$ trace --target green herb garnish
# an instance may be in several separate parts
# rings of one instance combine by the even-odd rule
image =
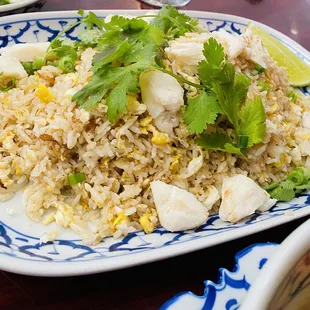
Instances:
[[[254,68],[254,70],[258,72],[259,73],[263,73],[265,70],[265,68],[260,65],[261,64],[255,63]]]
[[[289,173],[286,179],[281,182],[277,183],[273,183],[266,188],[266,190],[270,195],[271,197],[276,199],[280,201],[289,201],[293,199],[296,195],[306,190],[310,189],[310,169],[300,167],[295,169]]]
[[[194,98],[188,99],[186,109],[183,116],[184,121],[188,126],[190,132],[198,134],[203,132],[207,128],[208,124],[214,124],[217,118],[218,114],[222,112],[221,108],[218,102],[217,103],[217,98],[213,95],[208,94],[206,91],[202,91],[198,96]]]
[[[266,129],[265,123],[266,119],[265,111],[260,98],[256,96],[254,100],[245,100],[250,83],[250,79],[243,74],[235,72],[233,65],[229,63],[225,54],[223,46],[217,42],[214,38],[210,38],[207,43],[205,43],[203,52],[206,59],[200,62],[198,68],[199,75],[204,87],[208,93],[202,92],[197,98],[189,99],[184,115],[184,121],[188,126],[191,133],[202,133],[210,124],[214,124],[218,114],[223,116],[230,122],[236,133],[236,139],[221,133],[203,134],[196,142],[206,149],[219,150],[236,154],[244,154],[245,149],[263,141]]]
[[[297,101],[297,97],[294,91],[293,91],[289,93],[289,96],[293,102],[296,102]]]
[[[0,0],[0,5],[6,5],[11,3],[10,0]]]
[[[30,62],[23,62],[22,65],[27,73],[29,75],[33,75],[34,73],[33,64]]]
[[[110,22],[103,25],[106,30],[98,40],[98,47],[100,50],[94,57],[92,71],[94,72],[92,81],[85,86],[73,96],[73,100],[86,109],[90,109],[105,97],[106,97],[108,108],[108,117],[110,121],[114,121],[121,115],[126,114],[127,95],[139,92],[139,75],[144,72],[153,68],[157,67],[156,62],[161,53],[164,36],[163,32],[159,29],[138,18],[130,19],[118,16],[113,16]]]
[[[187,32],[192,32],[196,31],[198,26],[199,22],[198,20],[182,13],[178,12],[178,10],[172,6],[169,5],[162,8],[159,12],[157,16],[152,20],[151,24],[162,30],[166,34],[169,39],[173,39],[174,38],[179,37]]]
[[[14,88],[15,86],[16,88],[16,79],[13,77],[11,81],[10,81],[4,85],[0,85],[0,91],[2,92],[6,92]]]
[[[68,181],[69,185],[74,186],[85,181],[86,179],[85,174],[83,173],[75,173],[77,174],[72,174],[68,176]]]
[[[270,85],[263,81],[258,81],[257,84],[261,89],[261,91],[268,91],[266,92],[270,91],[271,87]]]

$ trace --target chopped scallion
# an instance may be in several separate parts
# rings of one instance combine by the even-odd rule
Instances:
[[[5,92],[6,92],[12,89],[16,86],[16,80],[17,79],[13,78],[12,79],[10,82],[5,85],[0,85],[0,91]]]
[[[66,56],[62,58],[59,61],[58,67],[65,73],[74,72],[74,61],[70,56]]]
[[[254,66],[254,69],[259,73],[263,73],[265,70],[266,69],[259,64],[257,62]]]
[[[45,58],[43,57],[36,56],[34,59],[32,66],[33,70],[38,70],[42,68],[45,64]]]
[[[29,75],[33,75],[34,73],[33,66],[31,62],[23,62],[22,65],[27,73]]]
[[[293,102],[296,102],[297,98],[297,97],[294,91],[293,91],[289,93],[289,97],[291,98]]]
[[[86,179],[86,178],[84,173],[75,173],[77,174],[72,174],[68,176],[68,181],[71,186],[74,186],[85,181]]]
[[[266,91],[268,92],[271,88],[272,87],[268,84],[262,81],[258,81],[257,85],[261,88],[261,91]]]

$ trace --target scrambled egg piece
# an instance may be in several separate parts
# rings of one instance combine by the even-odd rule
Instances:
[[[48,225],[53,222],[55,221],[55,213],[51,213],[47,215],[42,222],[44,225]]]
[[[139,222],[145,232],[146,233],[148,234],[153,232],[155,227],[153,223],[150,220],[151,215],[152,217],[152,213],[149,211],[146,212],[146,213],[139,218]]]
[[[48,103],[54,100],[55,98],[53,94],[44,84],[40,84],[36,93],[36,94],[42,102],[47,103]]]
[[[152,121],[152,117],[150,116],[148,116],[140,120],[140,125],[143,127],[147,127]]]
[[[64,227],[68,227],[72,223],[74,214],[73,208],[68,205],[64,203],[57,203],[56,202],[55,207],[57,210],[56,214],[55,215],[55,220],[57,224]]]
[[[41,236],[40,240],[40,244],[45,243],[52,242],[56,239],[57,235],[57,232],[55,231],[51,231],[53,232],[46,232]]]
[[[179,161],[182,156],[182,154],[178,151],[175,149],[173,151],[173,161],[170,165],[169,170],[173,172],[177,172],[179,169]]]
[[[7,131],[7,132],[1,135],[0,138],[0,143],[3,143],[5,139],[6,140],[8,138],[13,138],[15,136],[13,132],[11,131]]]
[[[127,95],[127,108],[128,112],[132,113],[133,114],[138,115],[143,114],[146,110],[146,105],[142,104],[137,100],[135,96],[129,95]]]
[[[19,166],[15,166],[15,172],[16,176],[21,176],[23,173],[22,168]]]
[[[286,163],[286,154],[282,154],[280,158],[280,161],[275,163],[274,164],[275,167],[280,168]]]
[[[127,219],[127,216],[123,213],[125,212],[120,212],[118,216],[112,221],[110,223],[110,227],[113,229],[115,229],[116,226],[121,223]]]
[[[158,145],[164,145],[169,143],[170,142],[170,138],[169,138],[168,134],[159,132],[157,132],[153,133],[153,135],[152,140],[151,140],[153,144]]]

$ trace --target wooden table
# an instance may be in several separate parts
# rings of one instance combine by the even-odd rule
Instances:
[[[178,292],[190,290],[197,294],[203,294],[203,281],[207,279],[216,281],[218,269],[223,266],[229,269],[233,267],[235,253],[245,247],[254,243],[271,241],[272,242],[280,242],[307,218],[303,218],[282,226],[244,238],[214,247],[178,257],[129,269],[102,274],[72,278],[35,278],[11,274],[4,272],[0,273],[0,309],[77,309],[137,309],[141,310],[156,309],[168,299]],[[310,50],[310,16],[310,0],[193,0],[185,9],[212,11],[243,16],[257,20],[273,27],[288,35]],[[134,0],[49,0],[42,10],[75,10],[80,8],[89,9],[112,9],[119,8],[128,9],[151,8]]]

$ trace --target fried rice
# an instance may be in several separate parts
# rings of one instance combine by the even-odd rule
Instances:
[[[246,74],[252,80],[247,96],[252,100],[257,94],[261,97],[266,113],[266,134],[263,142],[248,150],[247,160],[232,154],[215,151],[206,151],[197,146],[182,119],[181,111],[176,113],[177,123],[172,136],[165,135],[158,130],[140,97],[128,96],[128,113],[112,124],[108,119],[105,99],[92,111],[85,110],[72,101],[72,96],[92,78],[91,65],[96,49],[88,48],[82,53],[73,73],[63,74],[61,70],[47,65],[33,75],[19,81],[18,86],[6,93],[0,92],[0,200],[5,201],[21,189],[26,213],[32,219],[47,225],[54,222],[63,227],[68,227],[81,236],[84,243],[95,244],[111,234],[116,238],[141,229],[149,233],[160,225],[150,187],[151,181],[158,180],[188,190],[201,202],[206,203],[208,197],[214,189],[220,191],[223,178],[239,174],[247,175],[263,187],[273,182],[282,180],[290,171],[299,166],[310,167],[310,128],[306,119],[310,114],[309,100],[300,93],[294,103],[289,95],[292,90],[288,83],[285,70],[269,57],[268,66],[262,75],[253,74],[253,64],[242,55],[232,60],[236,71]],[[185,70],[166,54],[165,59],[166,68],[191,81],[200,82],[197,74]],[[84,173],[87,181],[74,187],[68,186],[68,175],[78,171]],[[191,97],[200,91],[188,85],[182,85]],[[271,88],[267,92],[258,85],[259,81],[267,81]],[[219,202],[212,206],[211,213],[218,210]],[[182,40],[186,40],[196,34],[186,34]]]

